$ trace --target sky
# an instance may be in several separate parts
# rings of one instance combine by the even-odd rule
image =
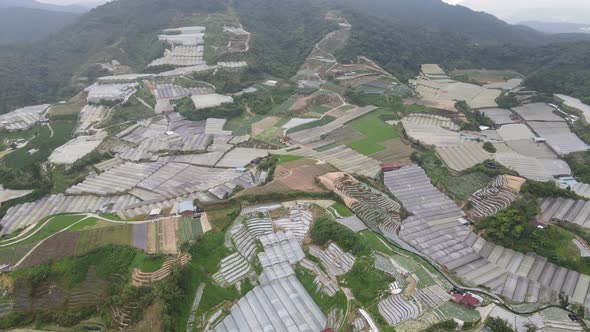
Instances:
[[[532,20],[552,22],[590,23],[590,1],[586,0],[443,0],[448,3],[464,5],[472,9],[480,11],[485,11],[511,23],[515,23],[528,20]]]
[[[43,3],[47,3],[59,5],[69,5],[73,4],[92,5],[97,5],[101,3],[105,3],[109,0],[36,0]]]

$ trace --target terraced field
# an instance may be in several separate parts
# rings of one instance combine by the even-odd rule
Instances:
[[[485,174],[480,172],[468,173],[470,174],[460,175],[456,176],[452,175],[445,177],[441,180],[441,183],[449,194],[450,194],[456,199],[461,200],[465,200],[469,198],[473,193],[483,188],[490,182],[491,178]]]

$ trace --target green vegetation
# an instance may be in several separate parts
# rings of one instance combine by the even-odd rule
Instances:
[[[339,224],[327,217],[321,217],[316,220],[310,231],[311,238],[314,243],[321,246],[325,245],[330,241],[334,242],[345,251],[349,251],[356,256],[369,254],[370,252],[365,239],[344,226]]]
[[[475,192],[483,188],[493,179],[480,171],[471,173],[456,175],[449,175],[441,179],[440,183],[453,198],[460,200],[466,200]]]
[[[575,192],[568,189],[563,189],[559,187],[556,183],[552,182],[540,182],[532,180],[527,180],[521,188],[521,193],[528,193],[533,195],[537,197],[562,197],[576,199],[584,199],[575,193]]]
[[[485,238],[497,244],[523,253],[532,252],[548,258],[554,264],[583,273],[590,273],[590,258],[580,257],[579,250],[572,242],[574,235],[570,232],[556,225],[551,225],[541,229],[530,222],[538,214],[538,204],[535,197],[526,197],[515,202],[509,207],[500,211],[496,214],[480,220],[476,225],[476,231],[482,231]]]
[[[208,0],[196,2],[189,0],[181,0],[171,3],[160,0],[128,0],[121,3],[110,3],[88,13],[83,20],[77,21],[66,31],[53,35],[42,41],[31,44],[14,45],[0,48],[0,68],[9,68],[4,73],[0,87],[5,93],[0,98],[0,114],[21,106],[39,104],[47,102],[56,102],[69,98],[80,90],[80,83],[87,85],[105,73],[96,67],[95,63],[116,59],[125,65],[129,65],[139,72],[149,62],[162,54],[164,43],[158,42],[157,35],[161,29],[168,27],[175,17],[181,17],[184,13],[197,12],[205,13],[223,10],[224,6],[220,1]]]
[[[291,155],[280,155],[279,157],[278,164],[283,164],[291,162],[300,160],[305,158],[306,157]]]
[[[291,134],[304,130],[322,126],[327,124],[335,120],[336,118],[332,116],[328,115],[324,115],[321,119],[311,122],[306,123],[292,128],[287,130],[287,134]]]
[[[194,105],[190,97],[185,97],[175,102],[175,110],[181,114],[186,118],[193,121],[201,121],[211,117],[220,118],[224,118],[226,119],[240,116],[244,110],[244,107],[235,102],[215,107],[211,107],[197,110]]]
[[[500,96],[496,99],[496,102],[500,108],[509,109],[510,109],[519,105],[518,99],[517,99],[515,94],[511,93],[507,93],[509,94],[504,94]]]
[[[480,320],[480,315],[478,311],[465,308],[464,306],[449,302],[446,302],[436,309],[449,319],[456,318],[463,321],[467,323],[471,323],[476,322]]]
[[[37,126],[34,138],[24,147],[4,157],[3,161],[6,167],[10,168],[23,170],[28,168],[35,164],[37,164],[47,160],[47,159],[54,149],[64,144],[71,138],[73,130],[76,124],[74,121],[59,121],[51,123],[53,130],[53,136],[51,136],[51,131],[48,126]],[[39,150],[32,154],[28,152],[33,149]]]
[[[578,181],[586,183],[590,183],[590,152],[579,152],[570,154],[564,158],[572,170],[575,176]]]
[[[275,108],[284,103],[288,100],[293,90],[289,89],[287,90],[274,90],[273,92],[261,91],[253,93],[244,94],[237,99],[239,104],[250,109],[254,114],[267,115],[271,113]]]
[[[454,320],[450,319],[452,320],[448,320],[436,323],[427,328],[427,329],[423,330],[423,332],[437,332],[452,331],[457,329],[458,323]]]
[[[375,111],[353,121],[349,125],[357,131],[363,134],[365,138],[348,144],[349,147],[363,154],[368,155],[376,153],[385,149],[385,145],[379,144],[391,139],[399,137],[396,128],[386,123],[382,119],[383,116],[387,116],[391,114],[391,112],[383,110]]]
[[[33,243],[40,241],[60,231],[61,231],[84,218],[84,216],[74,215],[58,215],[53,217],[46,223],[42,227],[39,231],[32,236],[23,241],[18,243],[19,246],[22,245]]]
[[[197,316],[201,316],[225,301],[232,301],[241,296],[234,286],[226,289],[214,284],[211,277],[218,270],[219,262],[231,252],[224,246],[224,240],[225,234],[222,232],[207,232],[193,244],[188,247],[188,252],[192,257],[190,263],[180,270],[178,274],[172,276],[170,282],[178,291],[164,298],[167,306],[165,319],[165,330],[178,331],[185,329],[196,291],[200,284],[204,283],[205,287],[202,299],[198,309]]]
[[[343,217],[348,217],[353,216],[353,214],[347,206],[339,202],[337,202],[330,206],[330,208],[337,212],[337,214]]]
[[[229,201],[223,202],[216,204],[203,206],[205,211],[207,215],[208,220],[214,230],[219,231],[223,231],[228,226],[236,219],[241,209],[240,205],[237,201],[231,200]]]
[[[162,267],[162,264],[166,261],[166,257],[162,255],[149,255],[142,251],[141,251],[136,254],[134,259],[130,266],[138,268],[143,272],[154,272],[158,270]]]
[[[137,99],[136,95],[131,96],[125,104],[115,107],[108,117],[101,125],[101,127],[105,128],[113,126],[124,123],[130,121],[135,121],[140,120],[146,118],[155,114],[153,110],[147,107]]]
[[[497,150],[492,143],[488,142],[485,142],[483,145],[483,149],[488,152],[491,153],[496,153]]]
[[[347,298],[341,290],[332,297],[325,294],[318,288],[315,282],[315,274],[299,266],[295,266],[295,270],[297,277],[307,291],[318,305],[324,314],[328,314],[335,307],[340,309],[344,312],[347,305]]]
[[[389,244],[384,243],[381,237],[376,233],[370,230],[366,230],[359,233],[361,237],[365,239],[368,247],[372,250],[380,252],[386,254],[392,255],[395,253],[392,249]]]
[[[390,283],[396,280],[393,277],[385,273],[374,268],[374,257],[358,257],[351,270],[343,277],[343,281],[346,286],[350,288],[357,300],[366,306],[372,303],[383,292],[387,290]]]
[[[115,226],[110,226],[84,230],[80,231],[80,237],[76,245],[75,251],[75,255],[83,255],[104,246],[115,245],[127,246],[131,244],[132,230],[132,225],[117,225]]]
[[[14,271],[11,276],[21,281],[33,289],[46,287],[51,283],[66,292],[68,292],[91,278],[97,289],[93,291],[104,294],[96,299],[96,304],[83,308],[69,309],[64,313],[64,309],[58,306],[42,307],[27,312],[25,316],[14,313],[3,316],[0,320],[0,328],[5,329],[33,324],[52,323],[67,327],[75,325],[93,315],[104,315],[111,317],[107,312],[99,311],[100,306],[111,305],[123,306],[132,301],[138,307],[130,313],[131,322],[135,322],[139,320],[143,311],[155,297],[155,293],[160,292],[158,288],[165,284],[165,281],[155,287],[134,287],[127,283],[135,261],[142,261],[137,256],[145,256],[149,260],[143,252],[129,247],[115,246],[106,246],[80,257],[62,259],[28,268]],[[59,301],[62,295],[56,295],[56,300]],[[96,274],[90,272],[92,267]]]
[[[435,186],[444,178],[450,175],[448,168],[444,167],[443,162],[439,159],[434,150],[430,149],[422,152],[415,152],[411,155],[411,159],[421,167],[424,169],[431,181]]]
[[[485,321],[484,325],[488,328],[493,332],[514,332],[514,330],[511,323],[501,318],[497,317],[490,317]]]

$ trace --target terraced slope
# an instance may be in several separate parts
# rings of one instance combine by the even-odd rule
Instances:
[[[456,220],[463,213],[456,207],[451,206],[448,198],[440,197],[441,193],[431,184],[421,168],[417,166],[409,166],[396,171],[385,173],[385,183],[394,195],[401,200],[404,206],[414,215],[404,220],[401,227],[400,237],[423,254],[453,273],[474,285],[482,285],[514,302],[527,302],[554,303],[558,301],[558,294],[563,293],[569,297],[571,302],[590,306],[590,277],[548,262],[546,258],[531,254],[524,254],[493,244],[478,236]],[[409,185],[408,179],[422,184],[419,186]],[[436,200],[427,198],[439,196]]]

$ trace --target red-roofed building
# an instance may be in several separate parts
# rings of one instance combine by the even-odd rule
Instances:
[[[466,293],[463,295],[459,293],[452,293],[451,296],[451,301],[458,304],[465,306],[466,308],[473,309],[481,304],[481,300],[474,296],[470,293]]]

